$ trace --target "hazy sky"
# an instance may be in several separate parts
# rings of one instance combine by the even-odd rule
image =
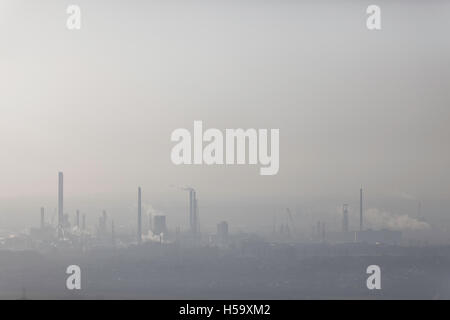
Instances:
[[[39,207],[56,208],[57,171],[65,172],[66,208],[71,214],[77,206],[91,212],[93,221],[103,207],[122,219],[133,212],[137,186],[143,187],[145,201],[158,210],[167,211],[170,220],[187,224],[187,195],[169,185],[189,185],[197,188],[203,220],[212,223],[221,218],[245,224],[257,214],[269,221],[274,208],[312,206],[326,203],[332,208],[346,202],[357,206],[359,185],[364,184],[369,207],[388,207],[397,201],[406,203],[397,210],[413,210],[412,199],[421,199],[436,217],[450,213],[450,150],[449,146],[450,128],[450,2],[444,1],[375,1],[382,9],[382,31],[370,32],[365,26],[367,2],[354,1],[225,1],[35,1],[0,0],[0,224],[15,224],[30,216],[37,225]],[[192,128],[194,120],[202,120],[205,128],[280,128],[280,170],[277,176],[259,176],[259,166],[174,166],[170,160],[170,133],[177,128]],[[68,4],[78,4],[83,12],[81,31],[67,31],[66,26]]]

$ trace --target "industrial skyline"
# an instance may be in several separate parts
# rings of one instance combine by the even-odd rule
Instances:
[[[286,222],[282,219],[277,222],[276,215],[273,222],[272,233],[278,240],[307,242],[312,241],[344,243],[349,242],[382,242],[401,244],[401,232],[396,229],[382,228],[377,230],[364,228],[364,215],[363,190],[362,185],[359,190],[359,229],[350,228],[349,204],[342,205],[341,227],[329,222],[323,221],[321,216],[307,222],[316,225],[314,232],[310,233],[298,229],[298,226],[305,223],[305,221],[297,220],[299,216],[293,217],[291,210],[287,207]],[[143,223],[142,188],[138,186],[137,191],[137,214],[135,227],[136,233],[135,242],[140,246],[144,241],[157,241],[170,240],[169,234],[177,236],[171,240],[179,240],[180,232],[180,225],[167,225],[167,219],[165,214],[157,213],[147,213],[145,221],[145,233]],[[77,237],[87,234],[86,219],[86,214],[82,214],[82,221],[80,226],[80,210],[76,209],[71,220],[70,214],[64,211],[64,172],[58,172],[58,191],[57,195],[58,209],[58,220],[55,228],[56,236],[55,240],[64,240],[73,236]],[[185,230],[187,237],[195,244],[200,244],[202,237],[200,225],[197,192],[193,187],[182,187],[181,189],[188,192],[188,199],[185,211],[188,224]],[[106,210],[102,210],[102,214],[98,217],[98,225],[90,228],[92,236],[103,238],[111,234],[112,243],[116,244],[116,233],[113,219],[108,217]],[[40,229],[45,230],[47,238],[51,238],[52,223],[48,223],[45,219],[45,207],[40,207]],[[228,234],[228,221],[222,221],[217,224],[217,236],[223,245],[224,234]],[[266,234],[262,229],[261,234]],[[135,220],[130,217],[130,221]]]
[[[450,38],[443,31],[450,30],[450,1],[388,1],[370,4],[354,0],[256,1],[137,1],[84,1],[64,4],[56,0],[26,1],[0,0],[0,118],[0,298],[135,299],[357,299],[450,298],[450,150],[446,137],[450,137]],[[67,269],[83,273],[82,280],[67,286]],[[368,271],[381,272],[382,284],[368,285]]]
[[[425,249],[433,252],[437,248],[419,240],[412,247],[410,238],[405,239],[399,230],[364,228],[365,214],[370,212],[364,210],[363,187],[359,189],[359,211],[353,220],[349,216],[349,204],[341,206],[341,218],[334,221],[315,220],[313,233],[298,228],[301,224],[301,215],[294,215],[290,208],[283,208],[283,214],[274,220],[272,233],[242,233],[227,221],[217,221],[214,232],[204,231],[199,228],[197,191],[191,187],[180,188],[188,193],[183,212],[188,223],[184,229],[170,223],[170,216],[160,213],[145,214],[143,188],[137,186],[136,212],[128,217],[135,227],[131,232],[117,226],[113,218],[103,209],[96,224],[86,225],[86,215],[77,209],[71,214],[64,210],[63,199],[68,199],[64,193],[64,172],[58,172],[57,204],[63,214],[55,225],[46,220],[44,207],[40,207],[40,224],[38,228],[32,227],[27,235],[17,234],[8,238],[0,238],[0,256],[5,252],[26,252],[30,250],[40,255],[51,257],[48,269],[52,270],[66,261],[64,257],[69,256],[72,262],[83,264],[89,260],[89,265],[82,268],[98,275],[89,281],[89,289],[83,292],[87,298],[94,296],[128,298],[130,288],[140,287],[135,293],[140,297],[162,297],[177,297],[192,298],[191,293],[207,299],[212,298],[251,297],[239,288],[243,280],[238,276],[241,271],[247,270],[240,259],[257,259],[258,265],[250,264],[253,271],[261,264],[271,266],[260,279],[257,274],[247,278],[252,298],[274,297],[281,298],[325,297],[334,294],[337,298],[350,296],[369,297],[368,293],[360,290],[356,282],[348,281],[344,284],[326,285],[322,278],[325,271],[323,261],[333,261],[333,270],[358,280],[358,268],[362,268],[360,259],[376,261],[382,265],[389,262],[389,256],[407,255],[422,256]],[[272,289],[265,293],[257,284],[279,278],[280,274],[271,272],[272,268],[300,268],[306,262],[314,265],[316,270],[294,275],[306,283],[307,287],[295,281],[283,281],[283,292]],[[195,269],[208,266],[217,279],[227,279],[231,291],[221,291],[221,286],[212,285],[212,294],[207,296],[201,293],[207,279]],[[450,293],[434,285],[431,279],[425,291],[417,292],[388,290],[382,297],[428,297],[429,291],[445,295]],[[40,289],[28,281],[22,282],[35,297],[52,297],[63,294],[56,288]],[[103,272],[113,272],[125,280],[113,280],[110,284],[114,290],[104,290],[99,270]],[[182,267],[183,283],[191,289],[181,294],[170,270]],[[391,274],[393,283],[404,287],[402,269],[408,267],[400,259],[395,266],[395,274]],[[138,285],[142,272],[149,267],[155,276]],[[97,265],[99,259],[114,259],[113,267]],[[317,286],[313,281],[319,281],[320,290],[315,293],[305,289]],[[14,290],[4,291],[0,290],[0,297],[14,295]],[[160,280],[158,292],[153,291],[155,278]],[[425,272],[429,266],[421,265],[420,257],[416,265]],[[157,268],[158,264],[165,265],[163,270]],[[191,283],[187,280],[193,277],[195,281]],[[220,261],[218,266],[212,261]],[[295,276],[288,272],[287,277]],[[426,275],[432,277],[433,272]],[[82,220],[80,229],[80,215]]]

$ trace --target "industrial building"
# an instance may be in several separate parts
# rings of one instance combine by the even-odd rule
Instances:
[[[228,227],[228,223],[225,221],[223,221],[218,224],[217,225],[217,242],[220,244],[226,244],[228,241],[228,232],[229,234]]]
[[[164,215],[155,215],[154,217],[153,215],[153,220],[152,227],[153,227],[152,231],[154,235],[159,235],[163,234],[165,236],[167,235],[166,216]]]
[[[196,196],[196,192],[193,188],[189,188],[189,211],[190,225],[190,229],[192,234],[196,236],[199,231],[198,212],[198,201]]]

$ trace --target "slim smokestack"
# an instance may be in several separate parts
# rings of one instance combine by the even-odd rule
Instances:
[[[361,185],[360,192],[360,231],[364,230],[363,229],[363,190]]]
[[[58,233],[59,237],[62,237],[62,232],[64,216],[63,195],[63,172],[59,172],[58,177]]]
[[[40,226],[42,230],[45,226],[45,218],[44,207],[41,207],[40,211],[41,217],[41,219]]]
[[[195,190],[191,188],[190,190],[189,188],[189,210],[190,226],[192,234],[197,234],[198,230],[198,218],[197,214],[198,210],[196,194]]]
[[[138,213],[137,238],[139,244],[143,243],[142,242],[142,216],[141,197],[141,187],[139,187],[138,190]]]

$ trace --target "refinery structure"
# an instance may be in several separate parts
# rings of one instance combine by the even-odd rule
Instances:
[[[140,245],[152,243],[167,244],[180,242],[181,238],[184,245],[200,245],[212,240],[210,236],[200,234],[199,211],[197,193],[193,187],[183,187],[182,190],[187,191],[188,196],[186,209],[187,225],[183,233],[178,225],[172,231],[167,224],[167,217],[163,214],[144,214],[143,209],[143,190],[139,185],[137,189],[136,208],[136,218],[130,217],[131,221],[136,220],[135,234],[119,233],[113,220],[105,210],[89,221],[97,222],[88,226],[85,212],[81,214],[80,209],[76,209],[73,218],[64,210],[64,172],[58,172],[57,207],[57,221],[53,224],[53,217],[50,222],[46,217],[45,208],[40,207],[40,224],[38,228],[31,227],[27,241],[35,243],[34,247],[72,246],[86,250],[93,247],[108,247]],[[12,237],[18,242],[18,238],[23,236]],[[10,247],[6,238],[5,246]],[[222,235],[221,244],[225,243]]]
[[[180,188],[188,193],[185,212],[186,222],[185,226],[170,226],[170,219],[164,213],[152,214],[143,214],[143,199],[144,195],[142,187],[137,187],[136,209],[136,217],[129,216],[130,221],[135,220],[135,235],[120,230],[105,210],[89,220],[90,224],[88,227],[86,214],[77,209],[72,216],[66,213],[64,207],[64,172],[58,172],[57,214],[57,224],[47,221],[44,207],[40,208],[40,227],[30,229],[29,240],[36,243],[35,247],[56,246],[70,246],[88,250],[89,248],[101,246],[106,247],[126,247],[132,245],[143,245],[151,243],[167,244],[176,243],[186,246],[212,245],[227,246],[233,242],[233,226],[229,227],[228,221],[218,221],[216,232],[201,232],[197,191],[191,187]],[[274,220],[272,233],[266,236],[272,241],[280,242],[341,243],[368,243],[401,244],[403,234],[399,231],[385,229],[375,230],[364,227],[364,216],[363,187],[359,191],[359,222],[351,224],[349,213],[349,203],[342,204],[342,213],[340,226],[332,226],[330,222],[318,220],[313,223],[311,232],[306,232],[299,229],[298,225],[303,223],[298,216],[294,216],[288,207],[282,217]]]
[[[338,297],[366,297],[366,292],[359,291],[360,280],[358,274],[365,276],[365,267],[375,261],[381,265],[395,261],[396,271],[390,275],[397,287],[405,285],[404,270],[408,270],[412,258],[423,273],[431,268],[422,257],[432,254],[435,259],[440,259],[436,248],[416,243],[413,247],[399,230],[384,228],[372,228],[370,210],[366,208],[365,201],[371,202],[362,187],[354,193],[354,197],[336,205],[336,216],[307,215],[292,207],[280,208],[266,231],[248,232],[240,230],[241,226],[232,219],[218,219],[207,226],[209,206],[202,207],[200,217],[199,190],[191,186],[181,187],[183,203],[179,209],[185,224],[176,223],[171,214],[148,208],[147,201],[152,196],[141,185],[130,191],[134,204],[124,217],[119,217],[110,209],[93,213],[72,204],[70,196],[65,196],[65,184],[69,181],[61,171],[57,180],[56,207],[53,213],[43,206],[36,209],[36,225],[25,232],[0,239],[0,256],[12,257],[12,264],[20,266],[25,256],[37,267],[25,275],[31,279],[19,283],[31,297],[59,297],[64,295],[57,278],[68,264],[78,263],[89,275],[85,297],[136,297],[147,298],[154,297],[189,298],[193,296],[207,298],[296,298],[333,296]],[[20,287],[15,282],[8,285],[7,297],[15,297]],[[410,297],[413,292],[409,290],[400,293],[392,292],[394,297]],[[45,279],[52,279],[53,288],[43,287]],[[425,290],[420,296],[428,296],[429,292]],[[348,279],[336,284],[335,279]],[[126,228],[123,224],[124,219],[129,222]],[[324,274],[333,278],[323,280]],[[47,276],[36,283],[42,274]],[[437,291],[443,296],[448,292]],[[320,288],[316,292],[310,288]],[[437,289],[430,285],[430,290]]]

